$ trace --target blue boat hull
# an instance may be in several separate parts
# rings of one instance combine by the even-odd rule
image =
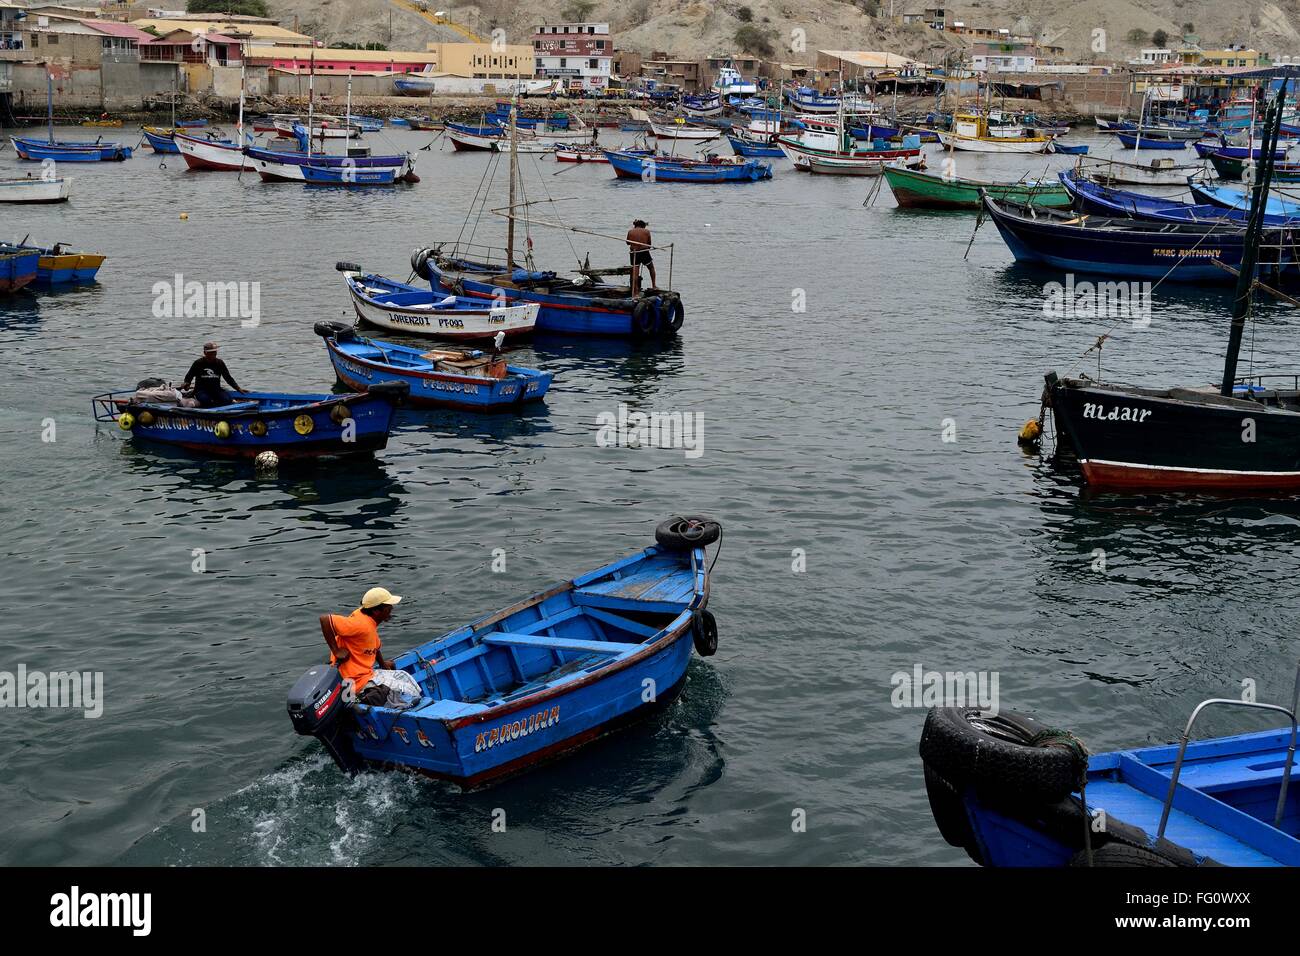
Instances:
[[[114,421],[122,428],[124,416],[130,415],[128,432],[136,439],[164,444],[219,457],[252,458],[265,451],[274,451],[283,459],[372,453],[386,446],[397,402],[403,397],[404,390],[367,394],[337,395],[295,395],[283,393],[242,393],[235,396],[236,404],[222,408],[202,409],[134,402],[131,393],[110,393],[93,399],[96,421]],[[220,422],[230,429],[225,438],[218,434]]]
[[[1200,158],[1208,158],[1213,155],[1239,160],[1247,158],[1248,154],[1252,158],[1257,160],[1263,157],[1263,149],[1259,147],[1234,146],[1224,145],[1220,143],[1204,143],[1198,142],[1193,145]],[[1287,153],[1285,149],[1275,149],[1274,157],[1277,162],[1285,162]]]
[[[368,186],[391,185],[396,184],[398,170],[393,168],[372,169],[319,167],[307,165],[300,166],[305,183],[312,185],[355,186]]]
[[[29,161],[41,161],[50,159],[61,162],[83,162],[124,161],[132,156],[132,148],[115,143],[73,142],[50,144],[42,141],[11,137],[11,142],[20,158]]]
[[[1097,854],[1107,846],[1166,860],[1164,867],[1208,865],[1267,867],[1300,865],[1300,842],[1293,836],[1300,821],[1300,793],[1289,788],[1279,828],[1273,826],[1291,732],[1289,728],[1190,742],[1163,840],[1156,839],[1178,747],[1169,744],[1088,756],[1086,770],[1087,816],[1078,787],[1059,802],[1016,794],[1012,789],[967,778],[961,767],[943,767],[954,760],[930,748],[926,764],[926,782],[932,810],[947,842],[965,849],[974,861],[988,867],[1060,867],[1088,865],[1083,833],[1089,828],[1092,853]],[[924,758],[934,716],[933,710],[921,743]]]
[[[639,337],[633,326],[634,301],[628,299],[619,300],[575,293],[553,294],[526,288],[502,288],[491,283],[487,274],[480,278],[466,272],[453,274],[443,271],[430,259],[428,263],[431,283],[448,293],[496,301],[504,300],[536,303],[540,306],[535,331],[561,334]],[[651,300],[658,300],[658,335],[667,334],[667,301],[655,295]]]
[[[649,157],[636,153],[606,150],[605,154],[616,174],[620,178],[659,182],[716,184],[721,183],[750,182],[771,178],[773,169],[770,164],[749,161],[742,164],[732,163],[711,164],[706,162],[682,163],[662,157]]]
[[[395,657],[392,664],[419,682],[423,698],[409,710],[353,704],[337,715],[347,732],[330,738],[327,747],[344,770],[404,768],[473,788],[527,770],[669,706],[684,686],[694,636],[707,606],[709,591],[705,549],[674,551],[658,545],[538,594]],[[324,677],[321,694],[309,701],[317,722],[337,704],[337,671]],[[327,739],[295,703],[298,684],[290,698],[290,714],[298,731]]]
[[[0,249],[0,293],[15,292],[35,282],[38,277],[39,252],[15,249]]]
[[[1131,149],[1136,148],[1144,150],[1163,150],[1167,151],[1182,150],[1186,148],[1186,141],[1157,139],[1134,133],[1116,132],[1116,136],[1124,147]]]
[[[1233,282],[1233,275],[1214,264],[1213,259],[1235,268],[1240,265],[1244,246],[1244,230],[1220,228],[1207,239],[1203,231],[1180,232],[1175,223],[1151,223],[1149,227],[1124,230],[1064,225],[1045,217],[1039,220],[1008,215],[999,210],[999,204],[986,200],[985,207],[1016,260],[1071,272],[1089,272],[1107,276],[1205,283]]]
[[[778,146],[751,144],[733,135],[728,135],[727,139],[736,155],[753,158],[784,157],[784,151]]]
[[[179,155],[180,151],[178,147],[170,136],[165,137],[144,129],[143,133],[146,143],[152,148],[155,153],[164,154],[175,154]]]
[[[327,352],[339,381],[346,387],[364,392],[377,382],[402,381],[409,386],[408,403],[414,407],[437,407],[473,411],[505,411],[514,409],[523,403],[543,399],[553,379],[552,373],[508,364],[504,378],[498,379],[402,367],[391,360],[396,355],[418,360],[421,350],[371,340],[353,335],[341,342],[333,338],[326,339]]]

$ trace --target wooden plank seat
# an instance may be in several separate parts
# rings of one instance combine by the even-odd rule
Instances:
[[[531,635],[508,632],[491,632],[481,635],[480,643],[507,646],[538,647],[557,650],[577,651],[609,655],[615,655],[640,649],[643,645],[631,643],[620,643],[604,641],[591,641],[539,635]]]

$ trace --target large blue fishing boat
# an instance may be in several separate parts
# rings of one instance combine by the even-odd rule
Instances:
[[[363,704],[351,699],[336,667],[322,663],[309,669],[289,691],[287,709],[297,733],[317,737],[342,770],[351,773],[367,769],[407,769],[472,787],[523,771],[667,707],[684,687],[692,644],[703,657],[715,653],[718,627],[709,610],[710,572],[706,550],[721,534],[721,527],[705,518],[673,518],[659,525],[654,546],[534,595],[393,657],[393,665],[418,683],[420,696],[404,709]]]
[[[476,350],[421,349],[369,339],[358,335],[351,327],[335,322],[317,322],[314,331],[324,339],[329,356],[339,381],[348,388],[364,392],[378,383],[398,381],[409,385],[409,404],[418,407],[443,407],[474,411],[500,411],[513,409],[526,402],[543,399],[551,383],[552,373],[509,364],[497,354]]]
[[[752,182],[773,177],[771,164],[743,158],[728,158],[712,155],[705,159],[688,159],[664,155],[645,155],[639,152],[604,150],[605,155],[616,175],[621,178],[653,182],[714,183]]]
[[[1297,737],[1294,699],[1290,708],[1235,699],[1211,699],[1196,707],[1177,745],[1161,745],[1090,755],[1077,737],[1022,714],[965,708],[933,708],[927,717],[920,744],[929,804],[941,835],[981,865],[993,867],[1092,867],[1300,866],[1300,795],[1289,788]],[[1196,719],[1211,706],[1250,707],[1288,718],[1287,728],[1189,742]]]
[[[1207,181],[1192,179],[1187,182],[1192,196],[1200,202],[1238,211],[1247,210],[1250,204],[1250,193],[1248,189],[1230,185],[1222,185]],[[1269,195],[1265,205],[1265,212],[1268,217],[1300,218],[1300,201]]]
[[[1248,218],[1248,210],[1232,209],[1209,203],[1192,203],[1130,191],[1110,188],[1093,182],[1070,168],[1057,174],[1071,196],[1074,208],[1082,212],[1111,217],[1127,217],[1157,221],[1194,222],[1229,222],[1244,226]],[[1271,226],[1283,226],[1295,221],[1292,217],[1267,215],[1264,219],[1265,224]]]
[[[371,453],[386,446],[396,406],[402,402],[410,388],[404,383],[391,381],[372,385],[365,394],[299,394],[250,392],[234,394],[230,405],[206,408],[188,407],[163,397],[161,384],[131,391],[105,393],[91,400],[95,421],[114,422],[132,437],[217,456],[251,458],[270,450],[283,459]]]

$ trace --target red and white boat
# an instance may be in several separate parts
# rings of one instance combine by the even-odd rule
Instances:
[[[822,172],[837,172],[841,174],[856,167],[873,171],[859,173],[867,175],[879,174],[884,164],[903,159],[909,166],[922,152],[920,148],[875,150],[858,148],[852,136],[847,134],[838,120],[806,120],[797,135],[781,135],[776,141],[797,169],[810,172],[812,159],[824,160]]]
[[[178,130],[173,134],[173,139],[188,167],[193,170],[208,171],[254,171],[254,167],[244,154],[241,146],[231,141],[196,137]]]
[[[603,149],[596,146],[576,146],[556,145],[555,150],[555,157],[558,162],[577,163],[608,163],[609,161]]]

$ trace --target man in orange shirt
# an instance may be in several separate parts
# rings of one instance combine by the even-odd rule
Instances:
[[[382,657],[378,625],[390,619],[394,606],[403,599],[379,586],[366,591],[360,606],[347,616],[333,615],[329,619],[333,630],[333,640],[327,639],[331,652],[331,663],[337,666],[343,679],[352,682],[352,695],[361,703],[383,706],[387,702],[389,689],[393,682],[386,676],[396,671],[391,662]],[[382,671],[376,675],[376,663]]]

